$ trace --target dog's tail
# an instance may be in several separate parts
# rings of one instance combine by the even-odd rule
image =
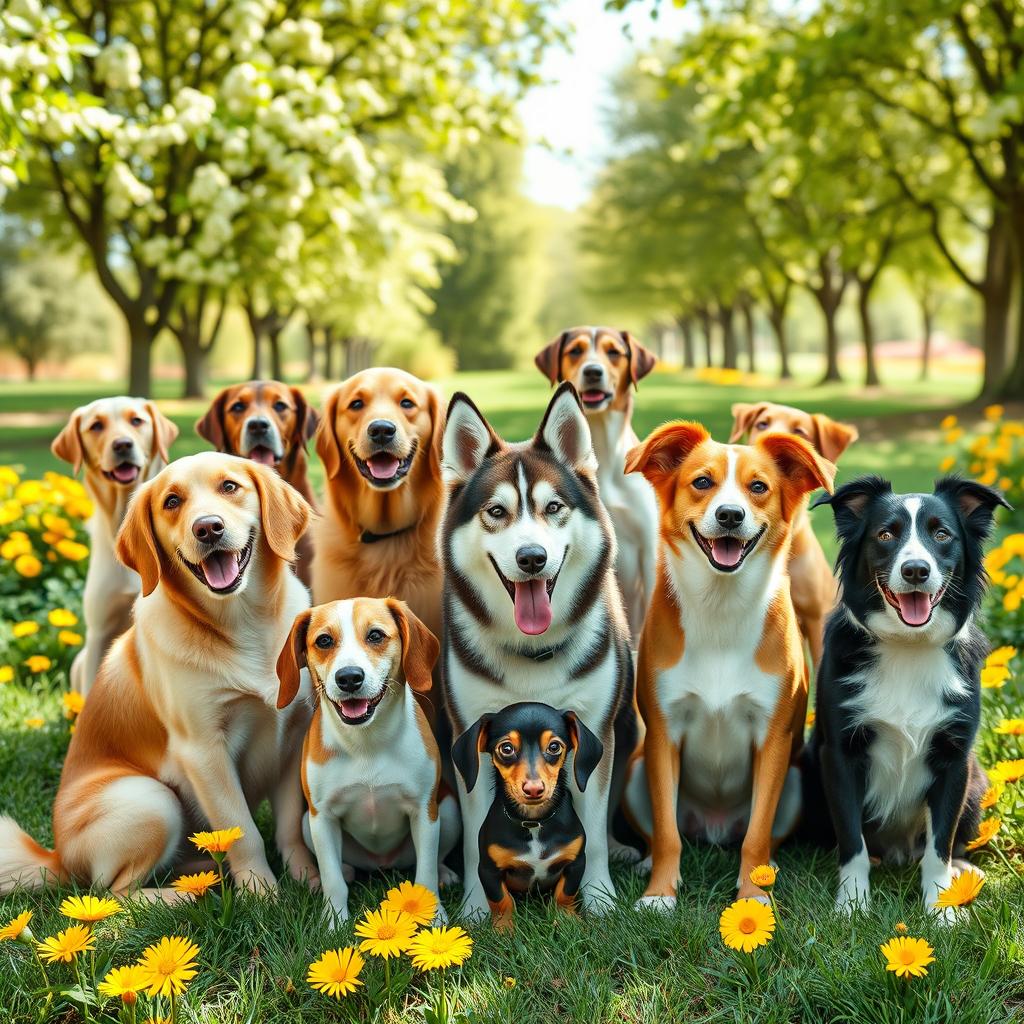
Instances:
[[[35,889],[64,882],[68,877],[57,852],[45,849],[22,830],[15,820],[7,816],[0,816],[0,895],[5,895],[19,887]]]

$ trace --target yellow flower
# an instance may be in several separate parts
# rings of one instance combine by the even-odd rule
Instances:
[[[989,843],[999,831],[1001,827],[1001,819],[996,817],[983,820],[980,824],[978,836],[964,847],[968,851],[973,851]]]
[[[511,976],[507,976],[503,978],[503,986],[508,989],[513,989],[516,985],[516,979]]]
[[[227,829],[202,832],[198,832],[190,837],[191,841],[200,849],[209,853],[226,853],[234,843],[242,838],[244,834],[239,826]]]
[[[347,995],[363,984],[358,977],[365,962],[357,950],[352,947],[325,951],[320,959],[309,966],[307,977],[307,981],[315,990],[337,999]]]
[[[78,625],[79,619],[73,612],[65,608],[54,608],[48,614],[48,620],[51,625],[56,628],[69,628]]]
[[[122,907],[116,900],[109,898],[100,898],[87,894],[83,896],[74,896],[64,899],[60,905],[60,911],[64,916],[87,923],[95,923],[106,919],[122,911]]]
[[[1011,676],[1008,668],[1004,666],[995,665],[986,667],[981,670],[980,680],[982,688],[999,688],[1003,686]]]
[[[61,630],[58,634],[58,639],[64,646],[79,646],[83,643],[83,638],[81,634],[68,630]]]
[[[927,966],[934,962],[933,949],[924,939],[905,937],[896,937],[881,945],[880,949],[886,961],[886,969],[895,973],[900,978],[911,977],[924,977],[927,973]]]
[[[806,717],[805,723],[807,728],[812,728],[816,721],[816,712],[813,708],[808,710]]]
[[[945,436],[945,442],[948,444],[956,444],[963,436],[963,430],[958,427],[954,427],[947,432]]]
[[[998,404],[994,404],[984,408],[984,415],[987,420],[991,422],[995,422],[999,420],[1003,417],[1005,411],[1003,406]]]
[[[895,931],[899,934],[906,934],[908,931],[908,926],[902,922],[898,922],[895,926]]]
[[[986,810],[990,809],[997,804],[1005,789],[1005,783],[998,781],[987,788],[981,799],[980,804],[981,809]]]
[[[13,666],[5,665],[0,667],[0,684],[4,684],[12,682],[15,677],[15,671]]]
[[[36,556],[29,554],[23,554],[15,559],[14,566],[15,570],[22,576],[26,578],[34,578],[38,576],[42,570],[42,564]]]
[[[172,888],[179,893],[196,897],[203,897],[210,888],[218,883],[218,875],[212,871],[205,871],[196,874],[179,876],[172,884]]]
[[[939,466],[940,472],[947,473],[955,467],[956,463],[956,458],[953,456],[947,456],[940,461]]]
[[[32,673],[40,673],[49,670],[52,666],[52,662],[50,658],[44,655],[34,655],[26,659],[24,663]]]
[[[737,900],[723,911],[720,918],[720,931],[722,939],[727,947],[749,954],[772,939],[776,923],[772,909],[758,900],[749,897]]]
[[[97,986],[99,993],[109,998],[120,998],[123,1004],[132,1005],[137,1002],[139,991],[146,987],[146,976],[143,968],[137,964],[114,968],[109,971],[102,982]]]
[[[995,649],[988,656],[985,663],[986,667],[1000,666],[1005,667],[1009,665],[1010,661],[1016,656],[1018,652],[1016,647],[1006,645]]]
[[[64,510],[70,517],[81,520],[85,520],[91,517],[93,513],[93,504],[90,498],[76,496],[68,499],[64,506]]]
[[[13,531],[0,547],[0,556],[7,560],[13,561],[22,555],[31,554],[33,550],[31,542],[26,534],[20,531]]]
[[[935,907],[959,907],[971,903],[978,895],[985,882],[984,875],[972,868],[963,871],[944,889],[940,892]]]
[[[995,727],[994,732],[998,734],[1005,735],[1020,736],[1024,735],[1024,718],[1013,718],[1011,719],[1004,719]]]
[[[69,963],[73,961],[81,952],[95,949],[95,938],[91,930],[83,925],[75,925],[64,930],[54,937],[49,937],[38,943],[37,948],[39,956],[44,960],[51,963],[58,961]]]
[[[958,421],[955,415],[949,414],[940,421],[939,427],[944,431],[950,430],[956,426]]]
[[[37,716],[33,716],[25,719],[23,724],[28,728],[35,730],[42,728],[46,721],[41,717]]]
[[[359,951],[386,959],[397,956],[407,951],[409,944],[416,932],[417,924],[409,915],[395,911],[381,909],[376,911],[368,911],[363,919],[356,924],[354,933],[365,941],[360,942]]]
[[[199,953],[199,947],[189,939],[177,936],[161,938],[157,943],[146,948],[139,959],[139,965],[144,973],[143,981],[149,995],[176,996],[185,990],[186,985],[197,973],[195,961]]]
[[[381,905],[381,909],[405,913],[418,925],[429,925],[433,920],[437,912],[437,899],[433,891],[405,880],[396,888],[389,889]]]
[[[473,941],[460,926],[447,927],[424,928],[411,941],[408,951],[414,967],[423,970],[443,969],[448,967],[461,965],[472,953]]]
[[[0,929],[0,942],[8,940],[17,940],[22,938],[23,934],[28,930],[28,926],[33,914],[32,910],[27,910],[13,918],[7,925]]]
[[[39,630],[39,626],[37,622],[30,620],[25,620],[15,624],[12,629],[12,633],[15,638],[25,638],[36,634]]]
[[[62,695],[62,700],[65,718],[72,719],[79,715],[83,709],[85,704],[85,698],[79,693],[72,691]]]
[[[768,888],[775,884],[777,872],[773,866],[769,865],[761,865],[754,868],[750,873],[749,878],[751,883],[762,888]]]
[[[996,782],[1011,783],[1019,781],[1024,777],[1024,759],[1001,760],[990,770],[989,774],[991,779]]]
[[[85,545],[75,541],[67,539],[63,539],[55,545],[56,550],[66,559],[77,562],[83,560],[89,556],[89,548]]]
[[[4,465],[0,467],[0,487],[7,488],[13,488],[17,486],[20,481],[20,475],[10,466]]]

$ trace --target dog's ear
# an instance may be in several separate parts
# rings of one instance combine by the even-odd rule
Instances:
[[[657,362],[657,356],[633,338],[629,331],[620,329],[619,333],[626,345],[629,353],[630,377],[632,384],[636,387],[639,381],[648,375],[654,368]]]
[[[580,471],[596,472],[597,462],[593,449],[591,433],[578,393],[572,383],[564,382],[558,388],[550,401],[533,440],[534,447],[548,451],[561,461]]]
[[[578,717],[574,711],[567,710],[562,712],[563,719],[569,732],[571,745],[574,751],[574,777],[580,792],[585,791],[586,785],[592,773],[599,764],[604,752],[603,744]]]
[[[956,506],[966,530],[982,540],[987,539],[993,526],[996,507],[1013,508],[999,490],[954,475],[943,478],[936,482],[934,494],[951,498]]]
[[[297,448],[305,449],[307,441],[316,433],[320,418],[315,408],[309,404],[301,390],[294,386],[290,386],[290,391],[296,410],[296,424],[293,436],[293,443]]]
[[[428,692],[432,685],[432,672],[440,652],[440,646],[436,637],[408,607],[405,603],[393,598],[387,598],[385,602],[398,627],[402,643],[402,666],[406,681],[413,690],[422,693]]]
[[[570,336],[569,331],[563,331],[560,335],[556,336],[551,342],[535,355],[534,360],[536,366],[548,379],[553,385],[560,380],[560,371],[561,359],[564,346]]]
[[[161,412],[153,401],[145,401],[145,408],[151,419],[153,430],[153,443],[151,457],[160,459],[166,464],[170,462],[169,451],[170,447],[179,435],[179,427]]]
[[[662,425],[653,431],[644,441],[630,449],[625,458],[625,473],[640,472],[656,487],[663,485],[673,479],[681,465],[697,446],[711,438],[708,432],[700,423],[688,421],[674,421]]]
[[[148,596],[156,587],[161,577],[161,558],[152,515],[150,496],[152,486],[151,482],[140,487],[131,499],[116,538],[115,551],[117,558],[126,566],[140,575],[142,596]]]
[[[303,497],[274,471],[262,465],[247,461],[246,466],[259,497],[261,522],[264,536],[272,552],[284,561],[293,562],[296,556],[296,545],[308,526],[313,510]]]
[[[337,476],[341,468],[341,451],[335,428],[335,419],[343,384],[333,390],[327,397],[324,404],[323,414],[315,433],[315,449],[324,467],[326,478],[331,479]]]
[[[472,792],[478,779],[480,754],[486,750],[489,742],[489,728],[493,715],[485,714],[455,740],[452,749],[452,759],[453,763],[464,779],[467,793]]]
[[[819,497],[811,505],[812,509],[825,504],[831,505],[835,519],[837,534],[843,540],[850,538],[859,531],[868,504],[878,497],[892,493],[892,487],[889,481],[877,475],[868,475],[856,479],[845,484],[830,495],[826,494]]]
[[[217,451],[227,451],[227,436],[224,424],[224,410],[227,399],[232,388],[223,388],[214,399],[204,416],[195,423],[195,430],[200,436],[210,442]]]
[[[733,425],[729,440],[730,444],[735,443],[748,434],[763,412],[767,407],[767,403],[734,403],[731,408],[733,419]]]
[[[426,383],[425,387],[427,406],[431,424],[431,435],[429,445],[429,462],[431,479],[436,480],[441,478],[442,449],[444,432],[442,428],[442,400],[440,392],[432,385]]]
[[[51,445],[51,451],[58,458],[72,465],[73,469],[73,474],[77,475],[84,459],[84,453],[80,433],[82,410],[80,407],[73,412],[68,422],[53,441]]]
[[[859,432],[856,427],[833,420],[825,414],[816,413],[811,416],[817,435],[816,445],[817,449],[825,458],[834,463],[850,444],[857,440],[859,436]]]
[[[821,456],[808,441],[794,434],[772,432],[758,437],[755,445],[768,453],[781,472],[783,496],[793,498],[784,503],[784,514],[789,518],[805,494],[821,487],[828,492],[833,492],[836,469],[834,464]]]
[[[312,614],[311,609],[305,609],[296,616],[289,633],[277,659],[276,670],[280,686],[276,705],[279,710],[287,707],[295,698],[299,690],[301,669],[307,666],[306,646],[308,630]]]
[[[503,447],[503,443],[466,393],[457,392],[449,403],[442,438],[441,463],[443,478],[447,485],[465,483],[485,461]]]

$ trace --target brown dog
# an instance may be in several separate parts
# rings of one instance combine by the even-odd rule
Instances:
[[[834,606],[837,595],[836,581],[819,542],[812,529],[805,500],[794,525],[789,567],[793,602],[801,631],[808,643],[815,668],[820,664],[823,641],[824,622]],[[756,404],[737,403],[732,406],[734,421],[729,443],[733,443],[747,435],[752,442],[765,433],[778,432],[793,434],[808,440],[824,458],[833,463],[859,435],[855,427],[835,421],[821,413],[810,414],[794,407],[764,402]]]
[[[440,635],[441,574],[436,549],[436,535],[443,497],[439,456],[441,426],[439,395],[433,387],[400,369],[376,368],[358,373],[340,384],[327,398],[315,442],[326,476],[326,505],[321,521],[316,524],[312,578],[315,604],[362,596],[382,598],[393,596],[405,601],[435,635]]]
[[[206,414],[196,424],[195,429],[199,435],[213,444],[217,451],[245,457],[273,468],[315,508],[307,473],[306,443],[314,435],[320,417],[298,388],[272,381],[252,381],[225,388],[217,395]],[[306,534],[297,545],[296,572],[304,584],[310,585],[312,546],[311,538]]]

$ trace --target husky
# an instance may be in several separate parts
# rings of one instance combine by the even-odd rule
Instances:
[[[603,743],[604,754],[585,791],[572,784],[573,801],[587,836],[587,863],[582,885],[582,905],[591,912],[607,911],[616,895],[609,871],[609,815],[619,804],[627,762],[637,746],[638,734],[628,627],[615,575],[616,546],[611,521],[599,498],[591,435],[578,395],[567,382],[556,391],[532,440],[514,445],[501,440],[466,394],[456,393],[449,406],[442,446],[442,474],[448,497],[440,539],[445,581],[443,670],[448,711],[454,735],[460,735],[481,718],[518,702],[535,701],[575,712]],[[479,879],[478,836],[491,802],[493,785],[478,785],[469,794],[459,778],[464,831],[466,893],[462,912],[470,920],[487,915],[488,904]],[[481,753],[481,769],[493,781],[493,766],[488,755]]]

